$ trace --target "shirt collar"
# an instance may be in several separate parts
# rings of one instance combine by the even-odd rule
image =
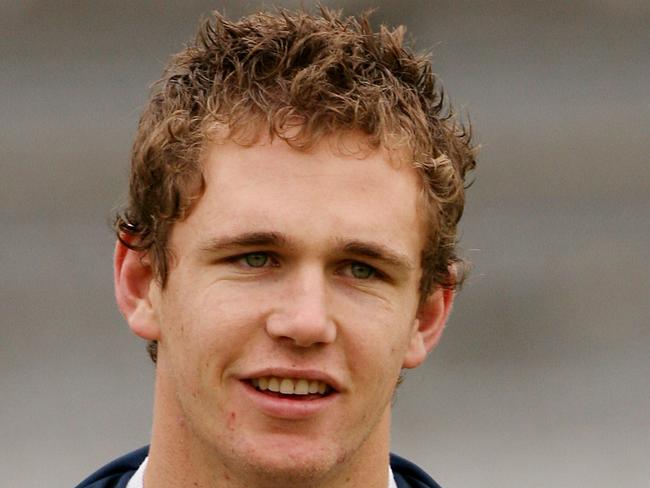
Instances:
[[[144,488],[143,485],[144,472],[145,472],[148,461],[148,456],[147,456],[134,474],[129,481],[126,488]],[[392,470],[389,464],[388,469],[388,488],[397,488]]]

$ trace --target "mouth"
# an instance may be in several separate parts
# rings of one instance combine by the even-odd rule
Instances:
[[[245,381],[259,392],[272,397],[303,401],[308,400],[314,400],[327,397],[335,393],[335,389],[331,385],[321,380],[302,378],[294,378],[271,376],[263,376],[265,377],[251,378]]]

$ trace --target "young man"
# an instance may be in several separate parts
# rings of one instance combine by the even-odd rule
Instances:
[[[411,463],[389,453],[391,403],[402,369],[418,367],[438,341],[451,308],[462,264],[455,252],[456,229],[464,204],[463,181],[475,162],[467,133],[453,119],[428,61],[402,46],[402,30],[373,32],[366,19],[342,18],[326,9],[317,17],[302,13],[255,14],[232,24],[217,14],[201,26],[195,42],[173,58],[155,88],[140,123],[133,154],[129,203],[116,224],[115,285],[118,305],[134,333],[149,341],[149,351],[156,364],[155,398],[151,444],[106,466],[78,486],[87,488],[249,487],[437,487],[435,482]]]

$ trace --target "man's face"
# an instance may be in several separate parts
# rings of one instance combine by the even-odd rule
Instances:
[[[362,158],[333,152],[327,140],[309,152],[296,151],[278,139],[246,148],[230,142],[212,146],[205,159],[206,190],[187,219],[175,225],[169,241],[174,257],[165,289],[153,285],[150,294],[159,334],[156,401],[182,432],[177,442],[202,452],[212,452],[229,467],[245,466],[271,472],[326,472],[341,462],[388,442],[390,401],[402,366],[414,366],[423,359],[413,340],[418,331],[417,311],[423,226],[418,210],[418,175],[407,165],[390,163],[381,150]],[[354,135],[346,143],[359,143]]]

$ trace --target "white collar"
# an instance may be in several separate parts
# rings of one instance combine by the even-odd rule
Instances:
[[[143,480],[146,467],[148,460],[148,455],[138,469],[129,481],[126,488],[143,488]],[[388,470],[389,472],[388,481],[388,488],[397,488],[392,470],[389,464]]]
[[[388,469],[389,473],[388,474],[388,488],[397,488],[396,481],[395,483],[394,475],[391,467],[389,463]]]
[[[134,474],[129,481],[126,488],[143,488],[143,480],[146,467],[148,460],[148,456],[147,456]]]

